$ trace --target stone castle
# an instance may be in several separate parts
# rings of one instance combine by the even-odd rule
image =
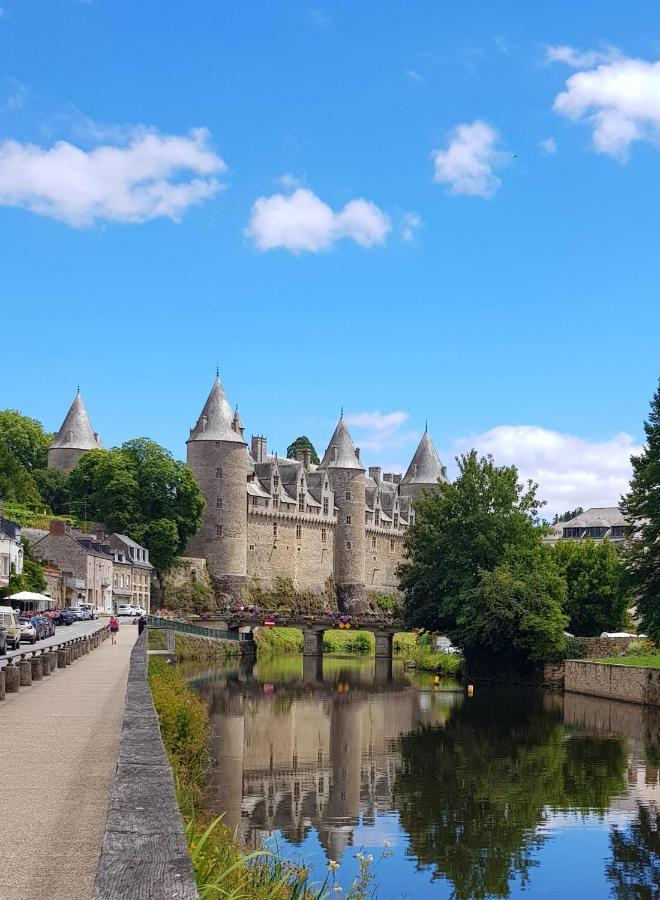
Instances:
[[[279,579],[287,579],[297,591],[321,596],[335,590],[341,611],[364,613],[379,594],[394,595],[397,591],[396,570],[403,557],[403,536],[415,517],[414,502],[425,491],[447,482],[447,473],[426,430],[404,476],[380,472],[380,467],[370,467],[366,472],[342,414],[319,465],[313,465],[309,450],[300,451],[296,460],[268,454],[266,437],[254,435],[248,448],[238,410],[231,407],[218,376],[187,442],[187,459],[206,501],[201,527],[189,543],[186,556],[205,559],[217,596],[238,602],[247,583],[254,582],[267,589],[277,586]],[[49,465],[68,472],[86,450],[102,448],[78,393],[60,431],[55,435],[49,453]]]

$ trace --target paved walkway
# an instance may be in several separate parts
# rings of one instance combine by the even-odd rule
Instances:
[[[3,821],[0,830],[0,900],[90,900],[99,857],[113,778],[115,772],[124,705],[130,653],[137,635],[137,626],[122,622],[116,646],[109,640],[65,669],[56,669],[53,674],[0,702],[0,809]]]

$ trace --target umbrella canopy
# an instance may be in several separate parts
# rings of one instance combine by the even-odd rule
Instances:
[[[9,599],[21,601],[43,601],[50,602],[52,598],[40,593],[27,591],[21,591],[10,596]]]

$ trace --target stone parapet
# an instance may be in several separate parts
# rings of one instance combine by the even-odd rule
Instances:
[[[565,676],[564,685],[565,691],[601,697],[652,706],[660,706],[660,669],[573,660],[568,660],[565,664]]]

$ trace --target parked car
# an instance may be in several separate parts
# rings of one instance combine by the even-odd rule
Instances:
[[[138,605],[134,605],[133,607],[133,611],[134,615],[138,616],[146,616],[147,614],[146,609]]]
[[[45,611],[43,615],[48,618],[52,621],[54,629],[57,626],[64,624],[61,613],[58,609]]]
[[[73,611],[77,616],[80,620],[84,621],[89,620],[92,618],[91,612],[87,604],[80,604],[74,608]]]
[[[25,617],[19,618],[21,630],[21,641],[27,642],[33,644],[35,644],[38,638],[38,634],[37,629],[31,618]]]
[[[74,621],[83,621],[84,617],[82,612],[79,607],[71,607],[68,611],[71,616],[73,617]]]
[[[21,627],[18,613],[12,607],[0,606],[0,618],[5,629],[6,635],[6,640],[7,646],[14,651],[20,647],[21,637]]]
[[[0,656],[6,655],[7,647],[7,639],[5,627],[3,623],[0,623]]]
[[[92,604],[86,603],[79,603],[77,607],[79,610],[83,611],[84,618],[90,620],[98,618],[98,611],[96,607]]]
[[[135,612],[133,606],[129,604],[118,604],[116,614],[118,617],[123,616],[127,616],[131,617],[135,616]]]
[[[72,613],[71,609],[60,609],[59,611],[61,618],[61,624],[69,626],[75,622],[76,620]]]
[[[45,631],[45,637],[49,637],[55,635],[55,626],[53,620],[48,615],[43,614],[36,617],[42,625]]]

